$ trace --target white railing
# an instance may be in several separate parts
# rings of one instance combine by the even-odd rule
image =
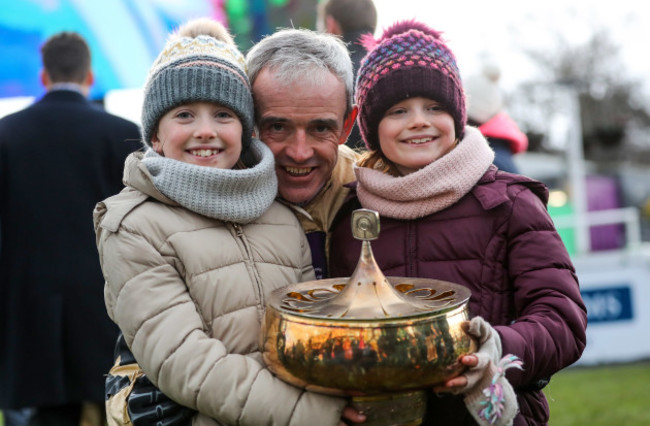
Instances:
[[[580,217],[574,214],[554,216],[553,220],[557,229],[574,227],[577,231],[582,228],[587,230],[583,234],[586,239],[586,249],[578,247],[578,251],[582,253],[589,251],[590,243],[589,228],[593,226],[620,224],[625,225],[626,249],[635,248],[641,246],[641,227],[638,209],[634,207],[620,208],[585,212]]]

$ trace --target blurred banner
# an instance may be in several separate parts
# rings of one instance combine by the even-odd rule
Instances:
[[[147,71],[163,45],[169,32],[186,20],[201,16],[213,17],[229,27],[241,49],[245,51],[254,43],[277,28],[289,26],[311,28],[315,26],[316,0],[115,0],[98,2],[93,0],[21,0],[17,1],[4,1],[0,10],[0,57],[4,58],[0,73],[0,98],[28,96],[41,96],[44,90],[39,81],[40,63],[40,47],[49,36],[61,31],[77,31],[88,41],[93,55],[92,63],[96,81],[91,93],[92,99],[102,99],[108,90],[141,87],[145,79]]]

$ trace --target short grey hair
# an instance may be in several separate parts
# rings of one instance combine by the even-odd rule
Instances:
[[[304,29],[284,28],[264,38],[253,46],[246,55],[249,79],[252,85],[262,69],[267,67],[272,70],[277,78],[282,81],[293,82],[300,79],[306,82],[319,83],[324,71],[334,74],[338,79],[344,83],[346,94],[346,117],[351,112],[353,103],[354,80],[352,64],[348,50],[342,40],[336,36]]]

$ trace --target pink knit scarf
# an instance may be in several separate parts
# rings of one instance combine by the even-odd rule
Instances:
[[[406,176],[394,177],[377,170],[354,166],[357,182],[357,193],[362,207],[377,211],[382,216],[399,219],[413,219],[423,217],[442,210],[452,205],[470,191],[483,175],[494,160],[494,153],[477,128],[467,126],[463,140],[449,153],[421,169]]]

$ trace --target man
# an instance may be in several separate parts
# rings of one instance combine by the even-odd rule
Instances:
[[[357,155],[344,144],[356,117],[357,110],[353,103],[353,79],[350,59],[342,42],[337,37],[307,30],[288,29],[279,31],[261,41],[250,50],[246,58],[256,109],[256,124],[260,139],[269,146],[275,156],[280,198],[295,211],[308,237],[317,274],[321,278],[327,276],[326,261],[327,231],[349,190],[342,185],[354,180],[352,165]],[[142,375],[128,397],[128,411],[133,425],[189,425],[193,412],[176,404],[154,388],[146,377]],[[117,344],[118,364],[107,382],[107,392],[112,395],[124,392],[124,378],[135,371],[127,367],[133,360],[122,340]],[[358,422],[364,419],[353,410],[347,407],[344,415],[349,421]],[[120,416],[124,405],[116,404],[116,416]]]
[[[90,51],[84,39],[77,34],[65,32],[52,36],[41,48],[43,67],[41,80],[48,92],[29,108],[0,119],[0,408],[6,411],[6,420],[12,419],[12,410],[33,407],[30,425],[79,425],[82,412],[93,406],[96,414],[103,412],[103,376],[111,364],[111,352],[118,330],[106,314],[103,298],[103,279],[97,258],[91,213],[97,202],[120,191],[123,165],[127,155],[141,146],[138,126],[133,123],[99,110],[86,99],[93,81]]]
[[[377,24],[377,11],[373,0],[324,0],[318,4],[317,19],[317,27],[321,31],[341,37],[346,44],[352,60],[353,72],[355,77],[360,64],[367,51],[360,41],[363,34],[374,34]],[[346,144],[353,149],[366,149],[356,124],[352,130]]]
[[[318,278],[326,277],[327,230],[349,190],[342,185],[355,180],[352,165],[357,155],[344,144],[356,118],[357,110],[353,103],[353,80],[349,59],[335,37],[310,31],[293,29],[280,31],[264,39],[252,48],[247,55],[247,61],[256,110],[256,118],[259,137],[274,152],[280,198],[295,209],[310,242],[314,267]]]

